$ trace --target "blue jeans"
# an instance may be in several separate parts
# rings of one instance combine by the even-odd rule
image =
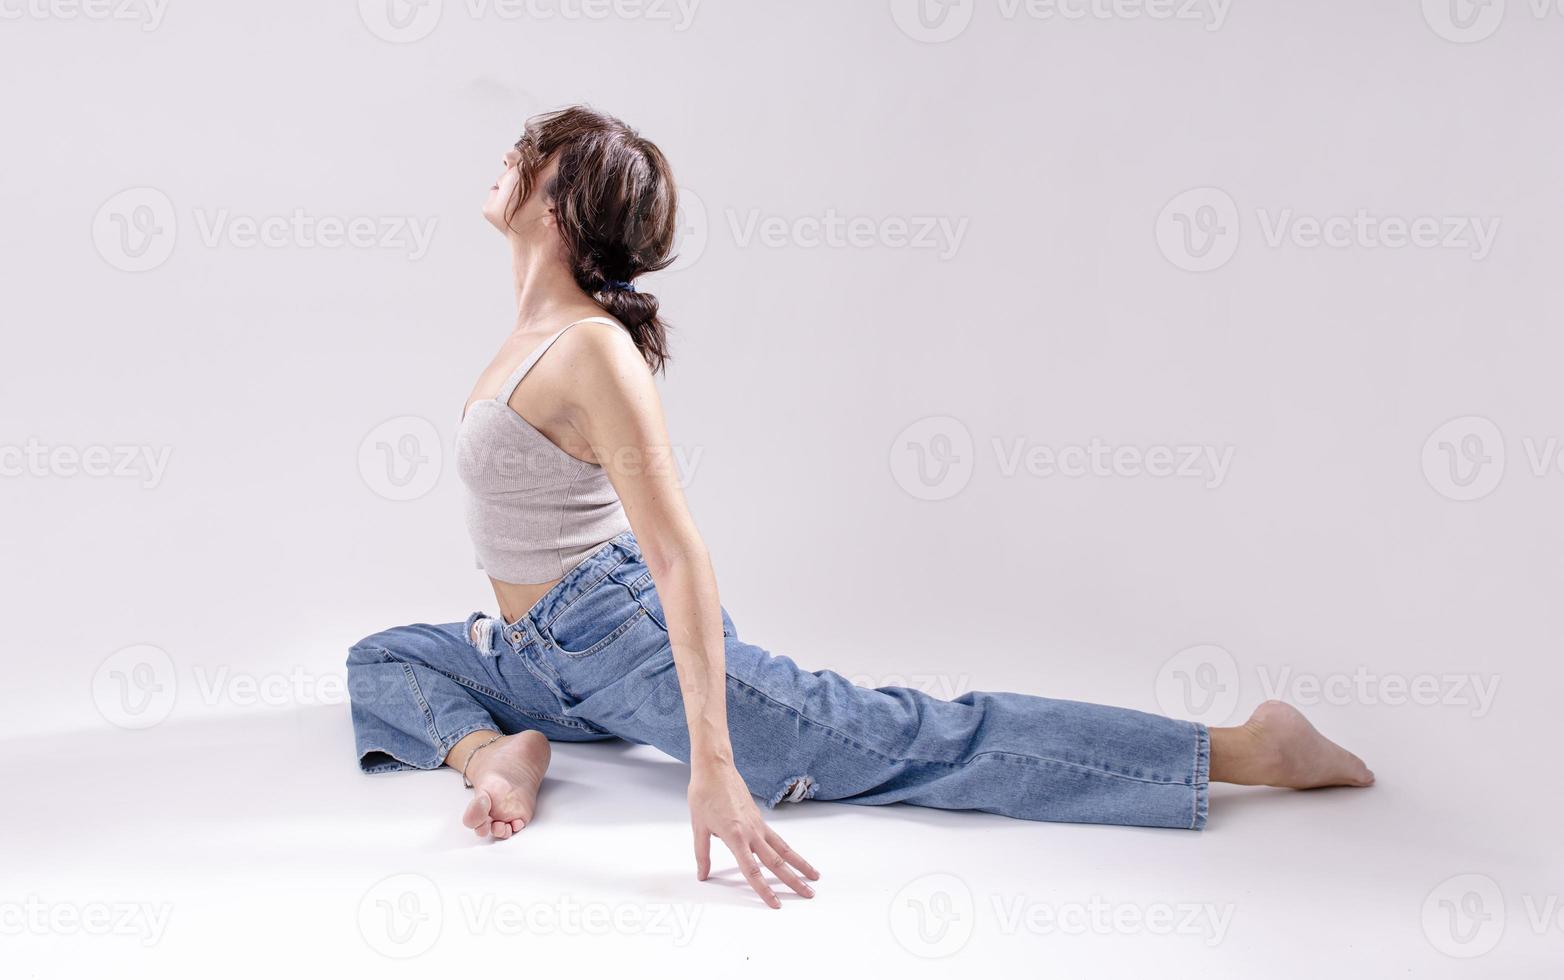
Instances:
[[[1011,693],[969,693],[949,702],[906,687],[864,688],[829,670],[809,672],[742,640],[724,611],[728,722],[736,766],[752,793],[768,806],[812,798],[860,804],[906,803],[949,809],[975,809],[1027,819],[1201,829],[1208,814],[1209,737],[1205,726],[1125,709]],[[606,544],[572,571],[519,620],[509,624],[476,612],[463,623],[403,626],[370,636],[351,648],[347,668],[358,756],[364,772],[438,768],[454,743],[476,730],[538,730],[552,740],[581,741],[615,737],[656,747],[687,763],[689,740],[664,612],[635,538],[628,531]]]

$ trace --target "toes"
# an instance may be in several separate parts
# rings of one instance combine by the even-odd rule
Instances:
[[[492,832],[494,837],[498,840],[508,839],[513,833],[510,823],[506,821],[494,821],[492,824]]]
[[[511,821],[512,831],[518,833],[526,826],[526,820],[518,818]]]
[[[488,826],[491,803],[491,799],[488,793],[484,791],[478,791],[469,802],[463,813],[462,821],[464,826],[475,829],[479,829]]]

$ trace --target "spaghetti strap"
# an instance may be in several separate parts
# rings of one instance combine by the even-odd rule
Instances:
[[[573,321],[543,341],[517,368],[509,377],[495,398],[497,402],[508,403],[510,398],[523,379],[535,365],[561,336],[577,324],[587,322],[596,322],[614,326],[621,326],[618,322],[607,317],[591,316]]]

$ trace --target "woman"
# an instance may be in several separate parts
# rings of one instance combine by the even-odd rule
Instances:
[[[1022,818],[1200,829],[1206,820],[1208,781],[1293,787],[1370,784],[1374,778],[1358,758],[1324,738],[1294,708],[1268,701],[1242,727],[1212,728],[1124,709],[1007,693],[972,693],[948,702],[905,688],[862,689],[831,671],[807,672],[740,639],[720,603],[711,563],[678,484],[653,378],[668,356],[657,300],[634,287],[636,277],[669,264],[676,231],[675,183],[661,151],[620,121],[578,106],[534,118],[509,153],[483,211],[510,246],[518,314],[512,331],[479,378],[462,414],[456,450],[470,533],[499,605],[500,619],[474,613],[463,624],[403,626],[366,638],[351,649],[348,665],[358,755],[364,772],[450,767],[474,790],[462,821],[480,837],[508,838],[531,821],[552,740],[625,739],[654,746],[690,764],[689,800],[698,878],[708,877],[710,837],[720,837],[765,903],[780,907],[760,868],[807,898],[817,872],[764,822],[754,796],[770,805],[812,798],[984,810]]]

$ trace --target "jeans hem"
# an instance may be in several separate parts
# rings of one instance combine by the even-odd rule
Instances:
[[[454,733],[441,739],[437,746],[437,751],[429,762],[406,760],[385,749],[372,746],[360,748],[358,756],[361,771],[366,774],[419,770],[427,771],[442,768],[446,757],[457,742],[476,731],[484,730],[497,731],[497,727],[491,719],[458,730]],[[370,765],[365,765],[365,759],[373,754],[387,756],[394,761]]]
[[[1207,821],[1209,804],[1210,739],[1207,727],[1203,724],[1195,722],[1196,742],[1193,778],[1194,791],[1193,812],[1190,829],[1198,831],[1204,829]]]

